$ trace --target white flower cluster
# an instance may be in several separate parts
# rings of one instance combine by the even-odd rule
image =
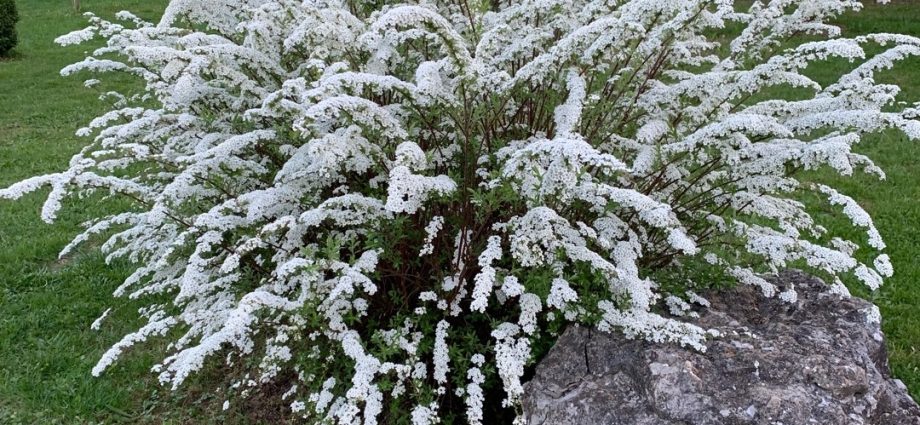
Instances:
[[[840,279],[850,274],[874,289],[894,271],[870,216],[854,200],[830,187],[800,180],[799,171],[826,168],[847,176],[858,170],[885,177],[870,159],[851,150],[865,134],[893,128],[920,140],[920,106],[898,103],[899,87],[878,82],[874,75],[906,57],[920,55],[919,38],[888,34],[843,38],[831,19],[861,5],[855,0],[765,0],[752,3],[727,0],[571,0],[367,2],[332,0],[173,0],[158,25],[121,12],[118,24],[90,15],[90,26],[57,39],[64,46],[102,37],[108,42],[61,74],[119,72],[139,77],[144,86],[137,92],[107,92],[104,78],[88,80],[114,107],[77,132],[91,140],[62,173],[34,177],[0,191],[0,198],[14,198],[50,186],[41,218],[52,222],[66,197],[101,192],[131,199],[131,209],[94,220],[61,254],[90,239],[103,238],[108,260],[124,258],[138,265],[114,295],[150,300],[140,313],[149,322],[113,345],[92,371],[98,376],[133,345],[151,338],[171,338],[162,362],[153,368],[162,382],[175,388],[208,362],[224,362],[243,374],[231,389],[243,397],[258,385],[275,382],[291,389],[283,396],[293,415],[312,423],[389,423],[392,412],[410,412],[413,424],[438,424],[445,416],[490,424],[490,415],[516,410],[525,372],[535,361],[532,344],[567,323],[580,322],[631,336],[704,348],[708,332],[692,323],[696,308],[709,304],[687,285],[657,280],[668,271],[699,262],[792,303],[798,298],[792,286],[781,291],[760,275],[787,266],[804,267],[829,279],[837,292],[847,293]],[[816,191],[866,233],[865,241],[832,236],[805,207]],[[810,63],[835,58],[852,61],[853,70],[825,87],[803,73]],[[798,91],[789,100],[754,97],[777,85]],[[815,42],[787,43],[795,34],[810,34]],[[872,264],[863,264],[861,248],[876,251]],[[504,393],[504,408],[492,396]]]

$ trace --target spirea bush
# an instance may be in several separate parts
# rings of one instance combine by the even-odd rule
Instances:
[[[0,57],[8,56],[18,42],[18,38],[16,30],[16,25],[19,19],[19,17],[14,0],[0,0]]]
[[[759,287],[765,296],[795,301],[795,288],[776,288],[761,276],[792,265],[823,276],[841,293],[848,275],[875,289],[893,272],[881,238],[867,213],[852,199],[802,172],[825,168],[846,176],[858,171],[885,177],[869,158],[850,150],[867,134],[893,128],[920,140],[920,105],[897,101],[898,87],[876,81],[875,74],[907,56],[920,54],[920,38],[888,34],[843,38],[830,19],[861,4],[850,0],[777,0],[740,6],[729,0],[424,1],[414,4],[351,1],[173,0],[157,25],[122,11],[117,24],[89,14],[90,26],[57,39],[64,46],[102,36],[108,43],[61,73],[127,73],[145,82],[137,93],[102,92],[114,107],[76,133],[90,141],[63,172],[31,178],[0,192],[7,199],[50,186],[41,217],[53,222],[64,198],[101,193],[130,199],[132,208],[93,221],[61,254],[90,239],[101,238],[108,260],[127,259],[138,267],[113,295],[149,301],[139,312],[148,323],[111,346],[91,372],[100,375],[134,345],[156,337],[170,342],[154,370],[161,382],[175,389],[206,365],[222,366],[232,378],[225,407],[270,385],[284,387],[283,403],[307,423],[482,423],[518,410],[527,373],[566,324],[581,323],[651,341],[678,343],[701,350],[716,334],[693,323],[694,310],[708,303],[696,293],[720,278]],[[806,207],[820,201],[851,219],[863,236],[851,240],[829,233]],[[852,70],[822,86],[804,72],[811,63],[848,59]]]

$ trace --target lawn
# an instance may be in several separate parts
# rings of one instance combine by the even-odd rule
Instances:
[[[0,382],[0,424],[161,423],[203,423],[203,416],[214,422],[245,422],[237,412],[218,413],[221,400],[204,390],[180,397],[158,386],[148,370],[157,358],[154,349],[136,350],[101,378],[92,378],[88,372],[105,349],[138,324],[135,315],[136,305],[110,299],[110,293],[130,270],[123,264],[108,265],[90,249],[60,261],[56,253],[78,232],[79,223],[112,206],[104,202],[72,203],[53,226],[39,221],[42,194],[14,202],[0,201]],[[86,46],[59,48],[51,42],[57,36],[80,27],[85,20],[64,0],[20,0],[20,43],[14,60],[0,62],[0,188],[30,176],[62,169],[82,143],[72,133],[106,108],[97,89],[84,89],[81,78],[62,78],[57,74],[61,67],[83,58]],[[920,396],[920,264],[915,258],[920,242],[920,147],[898,134],[888,133],[870,138],[859,147],[888,173],[886,182],[863,176],[841,180],[818,173],[814,178],[829,179],[843,192],[857,199],[872,214],[889,247],[896,274],[883,289],[868,296],[882,308],[894,374],[906,382],[915,398]],[[870,6],[864,13],[840,20],[848,35],[870,32],[896,32],[920,35],[920,4],[899,3],[886,7]],[[85,0],[82,8],[110,18],[117,10],[128,9],[151,20],[161,12],[166,0]],[[912,60],[884,77],[901,85],[909,98],[920,99],[920,61]],[[100,332],[88,328],[100,313],[113,304],[115,308]],[[841,65],[830,63],[812,70],[819,79],[839,71]],[[849,235],[838,212],[829,208],[821,214]],[[103,88],[131,83],[117,81]],[[192,387],[208,384],[204,379]]]
[[[138,323],[134,318],[136,307],[122,302],[113,312],[114,316],[100,332],[89,330],[90,323],[112,304],[110,293],[129,271],[124,266],[106,266],[100,256],[87,249],[86,254],[58,261],[57,252],[77,233],[79,223],[107,207],[102,203],[83,203],[66,210],[52,227],[37,219],[42,195],[0,204],[0,306],[0,424],[100,423],[130,423],[159,407],[159,396],[149,400],[143,395],[160,389],[147,371],[155,358],[139,353],[102,379],[93,379],[88,372],[105,349]],[[57,36],[82,26],[86,19],[71,10],[70,1],[18,0],[20,42],[15,60],[0,62],[0,187],[29,176],[59,170],[84,143],[73,136],[74,131],[106,108],[97,91],[83,87],[81,78],[63,78],[57,73],[62,67],[83,57],[86,47],[59,48],[51,42]],[[161,14],[165,1],[83,1],[84,8],[108,16],[127,8],[151,19]]]

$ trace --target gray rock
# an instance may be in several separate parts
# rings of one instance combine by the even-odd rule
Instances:
[[[866,319],[873,305],[859,298],[843,298],[826,292],[825,284],[798,272],[787,272],[774,281],[781,287],[794,284],[800,296],[794,305],[762,297],[754,287],[740,287],[721,294],[709,294],[712,307],[697,320],[701,326],[721,332],[721,337],[710,340],[705,353],[670,345],[649,343],[574,325],[568,328],[536,369],[535,376],[526,384],[523,405],[527,425],[665,425],[748,424],[781,425],[832,424],[899,425],[920,424],[920,407],[910,398],[903,383],[891,377],[879,324]]]

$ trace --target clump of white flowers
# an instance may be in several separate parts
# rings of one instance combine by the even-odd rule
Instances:
[[[260,384],[285,385],[284,405],[309,423],[367,424],[386,423],[490,423],[517,410],[527,372],[564,324],[578,322],[652,341],[675,342],[703,350],[710,333],[693,324],[694,309],[707,304],[684,278],[668,281],[668,272],[709,266],[742,284],[756,285],[767,295],[795,301],[794,288],[778,289],[760,275],[794,265],[827,277],[839,291],[841,277],[854,276],[873,289],[893,273],[880,236],[863,208],[831,187],[801,177],[803,170],[825,168],[846,176],[858,169],[884,177],[871,160],[850,150],[865,134],[894,128],[920,140],[920,104],[896,103],[899,87],[878,82],[874,74],[920,51],[920,38],[888,34],[843,38],[830,19],[861,4],[852,0],[770,0],[741,6],[730,0],[423,0],[413,3],[306,0],[173,0],[157,25],[120,12],[118,24],[90,15],[90,27],[59,38],[66,45],[102,36],[108,43],[61,74],[119,72],[140,77],[143,91],[103,94],[115,107],[77,132],[90,141],[64,172],[32,178],[0,191],[7,199],[50,186],[42,217],[52,222],[65,197],[101,192],[131,199],[131,209],[97,219],[63,251],[98,236],[109,260],[125,258],[138,266],[114,295],[151,300],[140,312],[150,322],[111,347],[92,372],[98,376],[134,344],[152,338],[169,338],[168,352],[153,370],[174,389],[207,363],[226,363],[242,373],[230,390],[244,397]],[[829,234],[805,208],[816,193],[868,233],[863,241]],[[825,86],[807,76],[808,64],[836,58],[853,62],[852,71]],[[777,86],[797,93],[784,99],[768,96]],[[86,85],[104,89],[106,81],[92,78]],[[803,33],[813,42],[794,42]]]

